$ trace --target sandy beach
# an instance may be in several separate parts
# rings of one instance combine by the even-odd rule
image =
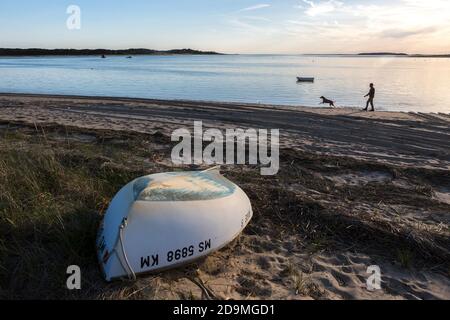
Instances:
[[[242,235],[230,245],[204,259],[186,267],[140,278],[136,283],[105,284],[90,253],[82,264],[89,275],[83,292],[73,298],[126,299],[205,299],[211,296],[220,299],[450,299],[450,114],[379,112],[365,112],[350,108],[316,108],[209,102],[149,100],[144,99],[13,94],[0,94],[0,147],[6,152],[27,152],[36,148],[72,159],[85,159],[81,163],[104,168],[111,168],[122,175],[130,176],[173,170],[170,156],[172,131],[181,127],[192,129],[194,121],[203,121],[204,128],[257,128],[280,129],[280,172],[275,177],[261,177],[256,166],[223,166],[224,175],[237,183],[248,193],[254,208],[254,218]],[[2,220],[6,236],[2,255],[7,258],[0,275],[0,297],[41,298],[39,288],[56,288],[50,271],[38,280],[24,277],[27,252],[33,246],[24,246],[20,257],[14,255],[6,242],[16,238],[21,229]],[[367,266],[379,265],[382,275],[382,290],[367,291]],[[104,212],[93,206],[91,213],[97,223]],[[0,177],[8,177],[7,172],[0,170]]]

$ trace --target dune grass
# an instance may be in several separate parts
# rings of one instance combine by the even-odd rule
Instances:
[[[99,221],[111,198],[118,189],[135,175],[130,171],[114,169],[104,164],[105,158],[88,157],[98,153],[98,146],[93,145],[90,150],[84,150],[84,156],[61,150],[45,143],[30,143],[25,145],[17,136],[3,136],[0,158],[0,241],[0,293],[7,298],[65,298],[60,293],[70,296],[70,292],[65,290],[66,268],[73,264],[79,265],[83,270],[90,270],[95,274],[96,260],[94,246]],[[90,271],[82,277],[84,286],[89,288],[91,275]]]

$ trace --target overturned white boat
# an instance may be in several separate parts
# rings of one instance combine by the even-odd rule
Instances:
[[[97,242],[97,252],[100,264],[107,281],[126,276],[131,279],[135,279],[137,274],[172,268],[204,256],[225,246],[238,236],[249,222],[253,214],[249,198],[239,187],[221,175],[217,169],[207,171],[195,172],[179,172],[155,174],[139,178],[124,186],[113,199],[107,211],[99,231]]]

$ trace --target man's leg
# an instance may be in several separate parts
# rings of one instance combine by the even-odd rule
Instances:
[[[363,110],[363,111],[367,111],[368,110],[369,102],[371,100],[368,100],[366,104],[366,108],[364,109]]]
[[[374,111],[374,106],[373,99],[370,99],[371,109],[371,111]]]

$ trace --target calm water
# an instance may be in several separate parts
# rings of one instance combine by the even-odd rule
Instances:
[[[319,97],[323,95],[336,101],[338,106],[360,107],[364,105],[369,82],[374,82],[377,90],[376,105],[379,109],[401,111],[443,112],[450,113],[450,59],[370,57],[255,55],[230,55],[228,56],[137,56],[132,59],[122,57],[111,57],[104,59],[97,57],[60,57],[0,58],[0,92],[41,93],[130,97],[248,102],[289,105],[302,105],[319,107]],[[317,78],[314,84],[296,84],[296,76],[311,76]]]

